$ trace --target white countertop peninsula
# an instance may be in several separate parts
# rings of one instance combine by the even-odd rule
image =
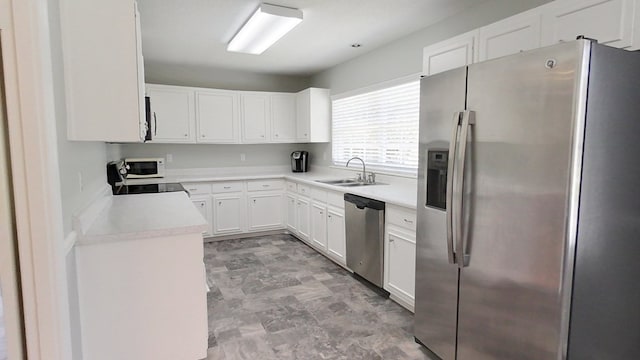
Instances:
[[[207,227],[206,222],[184,192],[112,196],[109,186],[98,199],[75,219],[74,227],[78,235],[75,250],[76,271],[83,358],[99,360],[122,359],[200,359],[206,357],[208,333],[207,324],[206,289],[202,233]]]

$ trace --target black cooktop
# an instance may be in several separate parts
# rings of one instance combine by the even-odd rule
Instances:
[[[184,191],[188,193],[184,187],[179,183],[162,183],[158,184],[143,184],[127,185],[113,186],[112,189],[114,195],[140,194],[147,193],[152,193],[173,192]]]

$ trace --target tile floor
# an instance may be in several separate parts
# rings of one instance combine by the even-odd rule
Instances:
[[[208,295],[209,348],[207,359],[249,359],[254,360],[293,359],[430,359],[420,346],[414,342],[412,334],[413,314],[391,301],[380,296],[356,280],[346,271],[292,236],[286,235],[271,236],[206,243],[204,248],[208,282],[211,289]]]

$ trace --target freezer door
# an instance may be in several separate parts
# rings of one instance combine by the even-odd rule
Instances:
[[[416,282],[414,335],[416,339],[441,358],[445,360],[455,360],[458,283],[458,269],[455,264],[449,262],[450,254],[447,242],[446,200],[446,190],[448,175],[448,162],[454,158],[449,153],[453,123],[465,106],[466,68],[460,68],[428,77],[421,80],[420,127],[419,152],[420,156],[418,182],[416,261]]]
[[[474,65],[468,68],[467,108],[475,112],[475,123],[469,131],[463,194],[465,227],[462,250],[468,257],[468,264],[461,269],[459,295],[458,360],[509,359],[560,359],[562,351],[562,327],[563,263],[565,259],[565,234],[568,215],[570,172],[572,157],[572,135],[577,99],[574,89],[581,87],[578,76],[586,42],[572,42]]]

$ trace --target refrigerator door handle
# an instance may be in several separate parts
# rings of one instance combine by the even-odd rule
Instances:
[[[457,144],[458,130],[460,126],[462,117],[462,112],[455,112],[452,121],[452,133],[449,148],[446,191],[446,202],[447,238],[448,260],[450,264],[456,264],[456,259],[454,247],[453,230],[454,209],[453,202],[454,168],[455,170],[455,156],[457,148]]]
[[[466,245],[466,236],[463,236],[463,203],[464,181],[466,152],[467,148],[467,140],[470,126],[475,125],[475,112],[466,110],[463,114],[461,130],[458,142],[459,144],[460,162],[457,170],[455,174],[456,180],[456,191],[457,196],[453,206],[455,213],[454,224],[457,236],[456,243],[457,262],[460,269],[469,265],[470,254],[466,254],[467,243]]]

